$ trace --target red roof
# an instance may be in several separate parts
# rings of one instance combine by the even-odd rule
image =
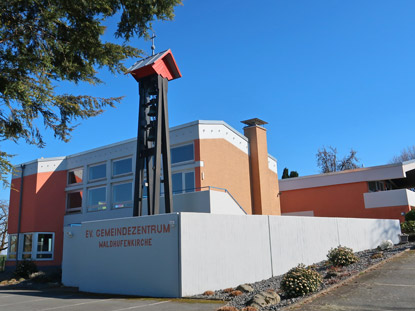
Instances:
[[[178,68],[172,53],[170,49],[138,61],[125,72],[130,74],[138,81],[143,78],[151,75],[156,74],[168,79],[169,81],[182,77],[179,68]]]

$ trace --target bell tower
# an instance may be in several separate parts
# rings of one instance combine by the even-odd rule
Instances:
[[[159,214],[161,181],[164,185],[165,212],[169,213],[173,212],[170,147],[168,113],[167,99],[168,81],[182,77],[170,50],[166,50],[139,61],[127,70],[136,80],[139,85],[139,115],[137,141],[136,163],[134,197],[133,216],[139,216],[143,215],[143,200],[145,187],[147,184],[147,215]],[[163,165],[163,176],[161,176],[161,165]]]

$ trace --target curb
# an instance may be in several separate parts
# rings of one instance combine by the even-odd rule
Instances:
[[[325,295],[333,290],[338,288],[351,282],[363,274],[371,271],[376,269],[385,264],[397,258],[410,251],[411,249],[408,248],[388,258],[368,267],[367,269],[363,270],[348,278],[323,290],[319,292],[305,298],[300,301],[294,303],[280,309],[278,310],[284,311],[291,310],[299,307],[304,304],[308,303],[317,298],[321,296]]]

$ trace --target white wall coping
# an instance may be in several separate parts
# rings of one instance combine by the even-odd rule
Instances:
[[[396,190],[391,190],[374,192],[364,193],[364,198],[365,208],[376,208],[392,206],[407,206],[405,205],[415,206],[415,192],[407,189],[394,189]]]
[[[361,182],[402,178],[406,178],[406,172],[415,169],[415,160],[400,163],[369,167],[343,171],[292,178],[283,179],[279,180],[280,191],[285,191],[298,189],[319,187],[343,184]]]

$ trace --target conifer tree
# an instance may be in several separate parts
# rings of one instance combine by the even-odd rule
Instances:
[[[154,20],[172,20],[174,16],[174,7],[181,4],[181,0],[104,0],[82,1],[58,0],[0,0],[0,141],[9,140],[17,141],[23,140],[27,143],[43,147],[44,142],[42,133],[45,128],[51,129],[55,137],[66,142],[70,139],[75,120],[86,119],[102,113],[105,107],[112,107],[121,101],[121,97],[105,98],[86,95],[58,94],[54,89],[62,80],[76,84],[86,82],[95,85],[103,82],[97,76],[97,69],[106,68],[112,73],[122,73],[126,70],[122,62],[127,58],[140,56],[142,51],[127,44],[132,37],[148,37]],[[114,37],[123,39],[124,43],[120,44],[103,41],[102,36],[105,30],[104,21],[111,17],[119,19]],[[0,151],[0,181],[5,181],[5,174],[11,170],[10,156],[4,151]]]

